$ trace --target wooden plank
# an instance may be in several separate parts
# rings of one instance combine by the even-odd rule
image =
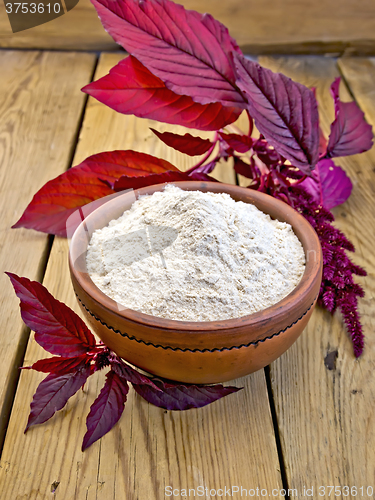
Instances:
[[[219,2],[215,0],[179,0],[186,8],[210,13],[228,27],[232,35],[246,52],[255,54],[296,53],[311,53],[322,54],[329,53],[375,55],[375,3],[371,0],[361,0],[360,8],[355,0],[317,0],[313,2],[309,0],[264,0],[260,2],[253,0],[232,0],[228,2]],[[66,14],[46,24],[22,32],[12,33],[3,2],[0,3],[0,46],[19,48],[47,48],[85,50],[112,50],[117,47],[101,26],[94,9],[89,0],[80,0],[77,6]]]
[[[35,499],[48,498],[53,484],[59,484],[54,494],[55,499],[145,499],[149,500],[165,498],[165,487],[169,485],[177,489],[201,486],[217,489],[239,484],[246,488],[282,488],[277,453],[263,370],[234,383],[246,389],[202,409],[183,412],[167,412],[146,403],[131,388],[124,413],[118,425],[100,441],[82,453],[80,447],[85,430],[85,417],[104,380],[104,374],[99,372],[71,402],[49,422],[30,431],[24,436],[22,432],[27,419],[29,401],[41,377],[38,373],[22,372],[3,452],[0,473],[0,488],[5,498],[22,498]],[[177,153],[166,147],[149,134],[147,121],[118,115],[90,98],[74,163],[99,150],[132,147],[159,154],[180,166],[187,166],[187,161],[176,162]],[[44,283],[56,297],[78,310],[67,270],[67,241],[56,238],[52,250]],[[44,355],[35,342],[30,342],[24,364],[29,364]],[[101,60],[97,76],[108,71],[118,56],[104,55]]]
[[[353,257],[354,262],[365,267],[369,273],[368,277],[356,280],[366,289],[366,297],[358,302],[366,337],[365,351],[360,359],[355,360],[350,342],[339,313],[332,316],[320,308],[316,310],[307,328],[295,345],[271,366],[271,376],[288,484],[290,488],[314,487],[314,497],[319,498],[319,486],[365,486],[364,498],[372,498],[372,494],[366,497],[366,487],[375,483],[375,437],[373,432],[375,408],[375,387],[373,375],[375,366],[374,313],[374,283],[375,260],[373,250],[375,243],[375,225],[374,221],[375,199],[374,176],[375,152],[374,147],[370,152],[352,157],[338,159],[336,163],[345,168],[353,181],[354,186],[352,195],[346,203],[334,209],[336,224],[353,242],[357,250]],[[298,81],[317,88],[322,126],[326,133],[333,118],[333,106],[329,91],[329,86],[338,73],[334,60],[319,58],[261,58],[260,63],[276,71],[281,71]],[[369,118],[375,118],[375,107],[371,94],[375,85],[375,72],[365,74],[370,64],[363,64],[362,69],[353,61],[348,60],[348,65],[356,68],[348,80],[355,97],[364,105],[363,109]],[[336,367],[331,371],[324,366],[324,359],[327,353],[338,350]],[[350,97],[342,84],[340,91],[344,100]],[[348,498],[355,498],[355,494],[350,493]],[[330,498],[326,489],[324,498]],[[344,60],[340,65],[347,67]]]
[[[366,118],[370,124],[375,124],[375,109],[374,105],[375,95],[375,89],[374,85],[375,75],[375,58],[359,58],[342,58],[338,60],[338,65],[339,69],[354,95],[359,105],[366,113]]]
[[[0,298],[1,313],[0,318],[0,442],[1,446],[18,374],[18,367],[23,356],[28,334],[19,316],[18,301],[4,272],[9,271],[37,279],[44,265],[48,240],[47,236],[31,231],[10,228],[18,219],[35,192],[47,181],[67,168],[75,138],[85,98],[79,90],[80,86],[89,80],[95,64],[95,56],[86,54],[66,54],[31,52],[2,51],[0,55],[0,156],[1,160],[0,175],[1,194],[0,199],[1,218],[0,223],[1,238],[0,253],[0,288],[6,292]]]

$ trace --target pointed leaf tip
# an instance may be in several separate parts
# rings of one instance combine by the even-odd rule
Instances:
[[[199,137],[193,136],[187,132],[184,136],[175,133],[167,132],[162,133],[152,128],[149,129],[162,141],[170,147],[174,148],[174,149],[190,156],[202,155],[207,152],[214,144],[208,139],[203,139]]]
[[[57,356],[36,361],[33,365],[21,368],[23,369],[32,369],[36,371],[47,373],[53,373],[61,375],[73,372],[75,371],[88,359],[86,355],[83,355],[72,358]]]
[[[124,175],[115,182],[113,187],[116,192],[121,191],[129,189],[138,189],[142,187],[159,184],[175,182],[182,181],[191,180],[187,173],[178,171],[166,171],[159,174],[154,174],[142,176],[135,178]]]
[[[110,186],[114,184],[122,175],[130,178],[165,172],[169,170],[178,171],[178,169],[168,162],[150,155],[130,150],[116,150],[93,155],[89,157],[80,164],[71,168],[64,173],[47,183],[37,192],[19,220],[13,227],[23,227],[61,236],[67,237],[67,224],[69,217],[76,212],[80,214],[69,227],[69,231],[73,232],[82,220],[89,215],[90,211],[97,208],[95,201],[114,193]],[[82,207],[86,208],[81,211]]]
[[[222,139],[232,148],[236,151],[243,153],[249,151],[251,147],[253,142],[252,138],[246,135],[242,135],[233,133],[229,133],[231,134],[221,132],[219,134]]]
[[[209,404],[225,396],[241,390],[241,388],[233,387],[229,386],[225,387],[220,384],[208,386],[201,386],[163,380],[156,377],[149,377],[138,372],[120,359],[113,363],[112,370],[121,378],[131,383],[138,394],[142,396],[147,401],[156,406],[171,410],[184,410],[192,408],[199,408]]]
[[[176,410],[181,411],[194,408],[201,408],[232,393],[238,392],[241,388],[219,385],[207,386],[187,385],[179,383],[165,382],[154,377],[152,381],[160,390],[155,390],[152,386],[144,384],[132,384],[137,393],[147,401],[156,406],[169,410]]]
[[[129,56],[113,67],[107,75],[85,86],[82,90],[104,104],[118,112],[125,114],[132,114],[139,117],[201,130],[215,131],[235,121],[241,112],[240,108],[224,106],[218,102],[206,104],[197,103],[189,95],[180,95],[167,88],[163,81],[154,75],[139,61],[134,56]]]
[[[234,59],[238,74],[237,85],[244,93],[248,100],[248,109],[259,131],[276,150],[280,154],[289,160],[293,166],[300,168],[304,173],[308,174],[318,161],[319,135],[319,119],[316,100],[312,91],[303,85],[294,81],[282,74],[273,72],[246,58],[240,54],[235,54]]]
[[[17,296],[20,300],[21,315],[24,322],[29,328],[35,331],[35,341],[51,354],[59,355],[64,357],[73,358],[77,356],[84,355],[93,348],[96,344],[95,338],[86,325],[78,315],[67,306],[53,297],[44,286],[37,282],[8,272],[7,274],[11,281]]]
[[[125,379],[112,370],[106,374],[106,382],[99,395],[92,405],[86,421],[87,431],[84,437],[82,445],[82,452],[112,429],[114,425],[118,422],[123,412],[129,388]]]
[[[203,15],[167,0],[91,0],[105,29],[113,39],[139,60],[148,70],[163,81],[168,88],[177,94],[190,96],[194,101],[203,104],[219,102],[225,106],[244,108],[246,103],[235,84],[235,73],[231,54],[240,52],[236,43],[230,36],[227,28],[208,14]]]
[[[340,78],[336,78],[331,86],[331,94],[334,100],[335,112],[335,119],[331,125],[331,130],[327,148],[326,157],[328,158],[353,155],[361,153],[371,149],[373,142],[373,135],[372,128],[365,120],[364,114],[355,102],[341,102],[339,95]]]
[[[81,362],[81,365],[73,372],[63,374],[57,373],[52,373],[45,378],[39,385],[34,395],[30,408],[31,409],[27,425],[24,432],[26,433],[28,429],[32,426],[43,423],[50,419],[55,413],[63,408],[71,396],[73,396],[83,385],[91,373],[91,366]]]
[[[315,202],[320,205],[329,210],[336,206],[345,202],[349,197],[353,187],[350,179],[342,168],[338,166],[330,159],[321,159],[318,163],[311,177],[307,177],[304,181],[300,183],[300,187],[302,188],[313,197]]]

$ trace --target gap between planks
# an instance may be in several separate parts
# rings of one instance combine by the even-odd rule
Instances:
[[[95,57],[87,54],[60,54],[33,52],[6,51],[0,53],[0,68],[2,76],[0,84],[0,110],[1,114],[0,135],[0,147],[1,161],[0,176],[1,194],[0,201],[2,242],[0,246],[0,260],[1,264],[0,285],[5,292],[1,298],[0,333],[1,346],[0,363],[0,449],[2,445],[19,373],[18,368],[22,362],[29,332],[20,318],[18,300],[4,271],[8,271],[34,279],[42,279],[49,252],[48,236],[32,231],[10,228],[20,216],[33,195],[46,181],[64,171],[68,166],[70,152],[74,145],[77,123],[83,110],[84,99],[76,85],[86,83],[93,70]],[[75,83],[70,77],[72,70],[75,75]]]
[[[253,54],[290,53],[365,55],[373,55],[375,51],[375,8],[373,0],[361,0],[360,8],[351,0],[343,0],[339,3],[335,0],[284,0],[280,3],[273,0],[264,0],[260,2],[244,0],[232,0],[228,2],[219,2],[215,0],[180,0],[186,8],[209,13],[227,26],[231,34],[243,50]],[[8,48],[28,48],[74,50],[92,50],[97,51],[114,50],[118,47],[102,27],[94,8],[88,0],[80,0],[73,10],[54,20],[36,27],[13,34],[5,10],[5,5],[0,2],[0,46]]]
[[[351,157],[336,159],[336,163],[344,168],[352,179],[354,187],[350,199],[344,204],[334,209],[335,223],[353,242],[357,250],[351,257],[355,263],[364,266],[368,273],[368,277],[355,279],[366,289],[365,299],[358,300],[366,337],[365,351],[360,359],[355,360],[351,344],[339,313],[333,316],[318,307],[307,328],[298,341],[280,358],[271,365],[270,374],[280,432],[281,442],[289,487],[302,491],[303,487],[314,488],[314,497],[319,495],[319,486],[373,486],[375,482],[375,437],[373,432],[375,409],[375,386],[373,375],[375,364],[374,318],[375,262],[373,251],[375,243],[375,226],[374,221],[375,201],[374,176],[375,152],[374,148],[369,152]],[[322,127],[326,135],[333,118],[333,105],[329,90],[330,84],[339,74],[335,59],[312,57],[277,58],[260,58],[260,63],[276,71],[280,71],[308,86],[316,86]],[[338,64],[350,89],[369,121],[375,124],[374,88],[375,84],[375,65],[373,59],[358,59],[342,58]],[[324,357],[333,350],[339,351],[335,368],[331,371],[324,366]],[[340,93],[343,100],[351,100],[345,85],[341,84]],[[355,498],[355,494],[350,493],[346,498]],[[326,489],[325,498],[329,497]]]
[[[84,392],[77,394],[67,406],[47,423],[32,429],[24,437],[22,430],[27,419],[29,401],[43,375],[29,371],[21,376],[7,433],[0,470],[0,489],[8,498],[25,497],[31,500],[48,496],[52,484],[60,483],[54,494],[56,499],[154,499],[164,498],[164,487],[170,484],[175,488],[193,488],[199,485],[217,488],[239,483],[248,488],[282,488],[282,483],[264,372],[260,371],[234,383],[245,387],[243,391],[202,409],[183,412],[167,412],[148,404],[131,390],[122,419],[111,432],[83,453],[79,450],[85,430],[85,418],[93,401],[103,384],[104,374],[99,373],[89,381]],[[150,121],[120,115],[90,98],[87,107],[73,164],[81,162],[85,157],[104,150],[132,148],[162,157],[183,169],[190,167],[195,160],[168,148],[149,131]],[[59,238],[55,238],[46,273],[44,283],[53,295],[78,311],[67,268],[67,242]],[[123,56],[110,54],[103,54],[95,78],[102,76]],[[24,363],[29,364],[46,355],[35,342],[30,341]],[[226,164],[217,169],[221,179],[233,183],[235,179],[232,169]],[[153,127],[184,132],[183,128],[151,122]]]

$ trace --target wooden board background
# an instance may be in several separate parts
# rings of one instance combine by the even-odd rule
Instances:
[[[104,373],[98,373],[52,420],[23,434],[29,410],[29,402],[44,374],[28,371],[22,371],[0,463],[0,500],[17,499],[38,500],[50,498],[54,483],[59,483],[52,498],[64,500],[109,500],[157,500],[165,498],[164,489],[167,484],[179,489],[203,485],[213,489],[238,484],[250,488],[282,488],[280,467],[264,372],[261,371],[233,382],[245,389],[198,411],[168,412],[150,405],[130,390],[124,413],[118,425],[101,440],[82,453],[80,447],[85,431],[85,419],[91,405],[104,383]],[[105,150],[132,148],[160,156],[184,169],[188,168],[195,160],[166,147],[149,130],[149,126],[171,130],[172,126],[120,115],[90,98],[88,104],[73,163],[77,164],[89,155]],[[67,241],[55,237],[43,283],[56,298],[63,301],[78,312],[78,308],[71,284],[67,263]],[[26,352],[25,365],[29,365],[47,354],[32,339]],[[95,78],[103,75],[118,61],[121,55],[102,55]],[[225,165],[215,172],[222,181],[234,182],[233,170]],[[17,315],[17,306],[12,306]]]
[[[339,313],[332,316],[321,308],[316,310],[304,333],[288,351],[271,365],[271,381],[275,402],[288,485],[301,491],[304,486],[314,488],[314,498],[319,498],[319,486],[337,485],[360,488],[375,485],[375,389],[373,373],[375,369],[374,306],[375,284],[375,181],[375,147],[366,153],[346,158],[335,159],[336,163],[344,168],[353,181],[353,191],[348,201],[333,210],[336,219],[335,223],[355,245],[357,251],[350,257],[369,272],[367,278],[357,278],[367,292],[365,298],[358,301],[366,339],[364,353],[358,360],[354,358],[351,345]],[[340,95],[344,100],[351,100],[348,90],[355,96],[366,115],[368,121],[375,124],[375,67],[373,59],[341,59],[338,63],[328,58],[263,58],[259,62],[275,71],[280,71],[310,87],[316,87],[322,128],[327,135],[334,116],[332,99],[329,90],[331,82],[342,72],[347,85],[341,82]],[[338,355],[334,369],[330,371],[324,364],[325,355],[336,350]],[[351,490],[347,498],[357,498]],[[330,498],[327,488],[323,497]]]
[[[228,27],[232,35],[246,52],[257,54],[274,54],[278,53],[291,54],[324,53],[375,55],[375,2],[371,0],[249,0],[179,0],[187,8],[210,13]],[[74,9],[61,17],[41,26],[13,34],[5,10],[4,4],[0,1],[0,47],[89,50],[115,50],[117,47],[101,26],[95,11],[89,0],[81,0]]]
[[[32,395],[43,375],[28,371],[21,374],[9,425],[8,418],[29,331],[21,323],[17,302],[7,278],[1,273],[0,324],[0,447],[6,431],[6,438],[0,462],[0,499],[90,499],[149,500],[164,498],[164,487],[169,484],[176,488],[238,484],[250,488],[314,488],[314,498],[333,498],[327,494],[319,495],[319,486],[375,487],[375,383],[374,297],[375,293],[375,148],[365,154],[338,160],[352,178],[354,186],[350,201],[334,210],[337,224],[356,245],[355,262],[365,267],[369,276],[357,279],[366,289],[366,297],[359,302],[367,342],[363,356],[356,361],[340,315],[332,316],[318,308],[298,342],[270,367],[267,392],[267,373],[262,371],[234,382],[245,389],[200,411],[166,412],[147,404],[131,391],[121,423],[83,454],[79,449],[85,430],[85,417],[105,378],[100,373],[50,421],[23,434]],[[104,31],[89,0],[81,0],[76,8],[56,21],[13,35],[0,0],[0,49],[73,49],[81,53],[0,50],[0,203],[1,218],[0,271],[8,270],[40,280],[48,263],[44,283],[55,296],[77,310],[67,268],[67,242],[56,237],[49,255],[49,237],[31,231],[10,229],[33,194],[46,181],[69,167],[74,152],[73,165],[102,150],[131,148],[165,158],[184,170],[194,161],[161,144],[150,131],[148,126],[183,133],[184,129],[119,115],[92,99],[87,102],[78,89],[91,79],[97,56],[83,51],[119,50]],[[209,12],[226,24],[243,49],[256,54],[296,53],[375,54],[375,0],[315,0],[229,0],[223,3],[216,0],[183,0],[185,7]],[[334,113],[328,86],[337,75],[342,75],[341,95],[347,100],[353,95],[371,123],[375,124],[375,58],[289,57],[260,57],[260,63],[317,89],[323,128],[327,134]],[[101,54],[96,79],[108,71],[124,54]],[[32,340],[27,346],[25,366],[46,355]],[[236,182],[230,165],[222,164],[214,173],[221,181]],[[329,371],[323,362],[326,354],[338,350],[335,368]],[[351,493],[344,498],[360,498]]]
[[[348,202],[334,210],[337,224],[356,245],[355,262],[365,267],[369,274],[359,280],[366,289],[366,298],[359,300],[366,339],[365,353],[356,361],[339,314],[332,316],[320,309],[316,310],[306,330],[298,341],[269,368],[269,394],[263,370],[237,381],[245,390],[198,411],[165,412],[146,403],[131,391],[122,420],[112,431],[84,453],[80,453],[80,445],[85,429],[85,415],[103,383],[104,374],[100,373],[50,421],[23,434],[33,392],[43,375],[31,372],[22,372],[12,411],[0,464],[0,500],[19,498],[39,500],[52,497],[63,500],[100,499],[150,500],[164,498],[164,489],[167,484],[179,489],[203,485],[215,488],[228,484],[271,489],[286,486],[292,489],[314,488],[314,498],[330,498],[329,494],[319,495],[319,486],[367,487],[375,484],[375,437],[374,433],[375,391],[373,376],[375,367],[374,314],[375,264],[373,249],[375,245],[375,148],[368,153],[338,160],[354,181],[353,193]],[[329,87],[333,79],[341,73],[344,79],[340,92],[345,100],[354,95],[369,121],[375,124],[375,59],[365,58],[279,57],[262,57],[260,63],[316,88],[323,130],[327,133],[333,116],[333,107]],[[87,156],[106,149],[131,148],[161,156],[185,170],[194,161],[163,145],[149,130],[150,125],[162,130],[171,130],[172,126],[119,115],[94,100],[89,99],[73,162],[77,164]],[[95,61],[84,53],[80,56],[14,52],[12,56],[17,66],[6,65],[14,92],[8,100],[3,97],[2,110],[6,120],[0,136],[10,139],[9,130],[16,125],[27,130],[22,118],[23,100],[32,94],[36,122],[50,113],[49,83],[45,84],[38,93],[28,91],[43,73],[44,65],[53,68],[67,58],[59,70],[59,85],[68,92],[72,64],[81,64],[82,80],[88,81]],[[15,238],[25,255],[25,262],[13,249],[14,241],[10,239],[4,253],[12,269],[36,278],[41,272],[46,237],[26,231],[10,231],[8,225],[15,211],[21,210],[19,199],[29,195],[16,190],[15,197],[4,198],[8,238]],[[35,131],[28,156],[35,161],[26,168],[17,156],[18,148],[5,148],[3,167],[14,161],[23,176],[28,175],[34,180],[27,189],[35,190],[38,183],[44,182],[37,160],[38,153],[50,160],[51,169],[42,173],[49,179],[68,165],[63,153],[70,149],[62,141],[57,157],[48,158],[50,142],[42,142]],[[67,270],[67,242],[56,237],[49,258],[44,283],[55,296],[78,311]],[[3,341],[16,329],[21,327],[15,298],[9,289],[1,309],[8,312],[1,331]],[[121,54],[102,54],[95,78],[102,75],[121,58]],[[46,355],[32,339],[28,346],[24,364],[28,365]],[[11,368],[18,341],[16,336],[9,349],[3,353],[2,365]],[[233,171],[225,164],[216,171],[218,178],[234,183]],[[333,370],[328,370],[324,363],[326,353],[338,350],[337,362]],[[68,104],[75,107],[75,131],[79,126],[80,97]],[[9,170],[2,178],[12,186]],[[270,403],[275,409],[275,420],[271,418]],[[350,493],[344,498],[357,499],[358,495]],[[280,456],[277,450],[277,436],[280,440]],[[67,135],[69,146],[75,139]],[[2,379],[8,375],[3,369]]]
[[[78,90],[91,76],[95,66],[95,55],[71,53],[60,54],[54,53],[6,51],[0,54],[0,193],[0,235],[0,287],[3,292],[0,297],[0,343],[0,449],[7,422],[16,382],[19,374],[18,368],[23,356],[28,333],[19,315],[18,300],[13,294],[11,284],[4,272],[8,271],[27,276],[31,279],[40,279],[43,275],[48,249],[48,236],[37,232],[10,228],[18,219],[36,191],[47,181],[65,170],[69,166],[85,102],[85,96]],[[75,75],[75,80],[66,77],[71,70]]]

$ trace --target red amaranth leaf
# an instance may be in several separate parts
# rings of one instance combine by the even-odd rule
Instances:
[[[156,406],[170,410],[186,410],[192,408],[200,408],[209,404],[223,397],[241,390],[241,388],[233,387],[225,387],[221,385],[208,386],[186,385],[179,383],[169,383],[153,378],[152,381],[161,390],[156,390],[148,384],[132,384],[137,393],[147,401]]]
[[[180,171],[168,162],[150,155],[129,150],[98,153],[89,157],[80,164],[70,169],[44,185],[35,195],[18,222],[11,227],[24,227],[65,237],[67,232],[66,224],[69,217],[80,208],[93,201],[114,193],[107,183],[113,183],[122,176],[135,177],[171,171]],[[89,214],[85,213],[82,219]],[[81,217],[77,222],[81,222]]]
[[[67,306],[53,297],[44,286],[37,282],[8,272],[7,274],[11,281],[17,296],[20,300],[21,315],[24,322],[29,328],[35,331],[35,341],[51,354],[59,355],[69,358],[84,355],[95,347],[96,343],[95,339],[93,335],[79,316]]]
[[[331,132],[329,138],[327,149],[327,157],[335,157],[346,156],[360,153],[368,150],[372,147],[373,139],[372,127],[364,120],[364,114],[360,109],[355,102],[341,102],[339,95],[339,90],[340,78],[336,78],[331,87],[331,93],[334,99],[335,109],[335,119],[331,126]]]
[[[76,371],[79,366],[87,359],[87,355],[83,355],[72,358],[57,356],[40,360],[39,360],[32,365],[26,367],[22,367],[22,369],[32,369],[40,372],[49,373],[54,373],[60,375],[70,373]]]
[[[305,173],[309,173],[318,160],[319,136],[319,119],[316,101],[313,92],[303,85],[294,81],[282,74],[273,72],[239,54],[235,54],[235,61],[238,74],[237,85],[249,100],[248,109],[259,131],[276,150],[280,154]]]
[[[226,106],[243,108],[245,104],[243,97],[235,84],[235,73],[232,60],[232,53],[239,51],[238,46],[230,36],[226,27],[207,14],[202,15],[194,11],[185,10],[183,6],[174,3],[168,0],[91,0],[104,27],[114,40],[134,56],[155,75],[163,81],[167,87],[178,94],[191,96],[194,101],[204,104],[219,102]]]
[[[83,363],[78,369],[72,372],[64,374],[52,373],[45,378],[39,385],[34,395],[33,400],[30,406],[31,410],[25,432],[32,426],[46,422],[49,419],[58,411],[64,407],[70,397],[74,395],[84,384],[91,373],[91,366]]]
[[[321,159],[318,163],[311,177],[307,177],[304,181],[300,183],[300,187],[312,196],[314,200],[317,204],[329,209],[345,202],[350,196],[352,189],[352,183],[350,179],[342,168],[334,164],[333,160],[329,159]]]
[[[202,130],[215,131],[235,121],[242,110],[232,107],[226,107],[217,102],[203,105],[195,102],[190,96],[179,95],[168,89],[162,81],[152,73],[134,57],[129,56],[117,64],[108,74],[96,81],[85,86],[82,90],[116,111],[125,114],[132,114],[138,117],[151,119],[163,122]]]
[[[138,189],[142,187],[159,184],[176,182],[181,181],[201,180],[207,182],[217,182],[214,178],[201,171],[193,171],[190,173],[178,171],[169,171],[159,174],[151,174],[146,176],[134,177],[123,176],[114,183],[114,190],[118,192],[129,189]]]
[[[106,374],[106,382],[99,395],[92,405],[86,420],[87,431],[84,437],[82,447],[82,452],[92,444],[110,431],[120,418],[123,412],[129,388],[127,382],[112,370]]]
[[[152,128],[150,128],[153,133],[163,142],[170,147],[174,148],[174,149],[190,156],[202,155],[208,151],[214,144],[208,139],[203,139],[199,137],[193,136],[187,133],[183,136],[175,133],[167,132],[162,133]]]
[[[123,176],[117,180],[114,184],[114,191],[122,191],[128,189],[138,189],[142,187],[158,184],[178,181],[191,180],[191,178],[185,172],[175,171],[169,171],[159,174],[153,174],[136,178],[127,176]]]
[[[241,153],[244,153],[250,150],[253,141],[250,137],[246,135],[234,134],[228,134],[220,132],[219,134],[222,139],[234,150]]]

